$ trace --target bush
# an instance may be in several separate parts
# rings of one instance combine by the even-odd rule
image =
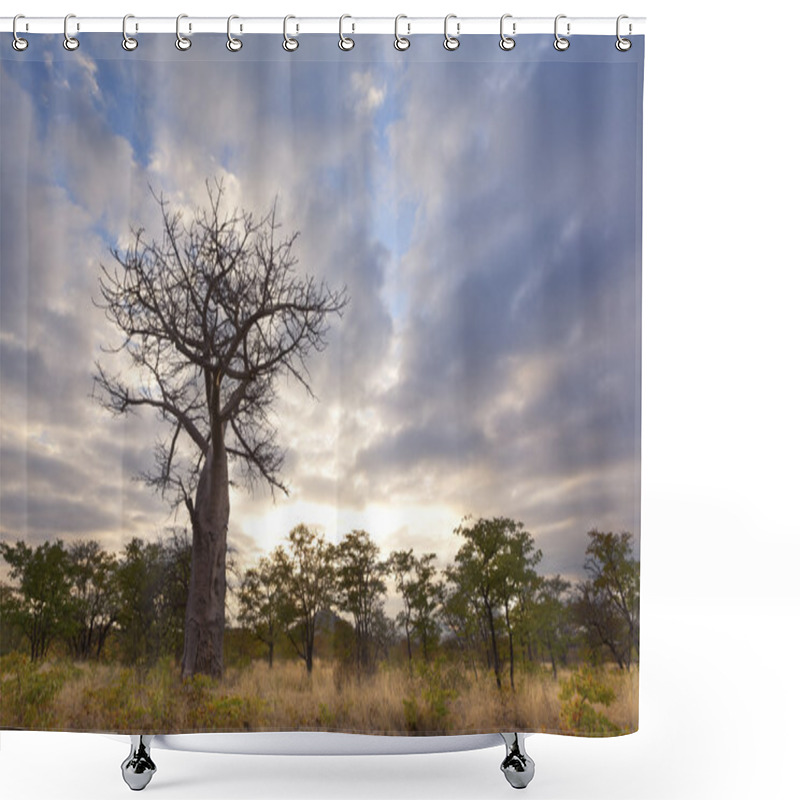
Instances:
[[[565,729],[576,733],[595,734],[620,733],[621,729],[595,708],[593,703],[608,707],[616,697],[613,689],[601,682],[599,673],[584,665],[562,684],[559,693],[559,700],[561,701],[560,720]]]
[[[430,664],[424,663],[415,664],[411,684],[412,694],[402,700],[406,729],[410,732],[423,731],[427,733],[446,730],[451,704],[458,696],[459,679],[456,671],[452,666],[444,670],[444,662],[440,657]]]

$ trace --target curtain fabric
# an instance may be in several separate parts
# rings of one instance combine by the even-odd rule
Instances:
[[[117,34],[85,34],[71,53],[57,36],[31,36],[26,52],[0,47],[0,479],[0,727],[149,733],[318,730],[382,734],[479,733],[514,730],[615,736],[638,728],[642,105],[644,37],[620,53],[614,36],[577,36],[560,52],[550,36],[522,36],[505,52],[495,36],[464,36],[457,50],[445,50],[441,37],[419,36],[401,53],[390,36],[356,35],[351,51],[337,48],[338,36],[306,34],[292,53],[277,35],[250,36],[237,53],[226,50],[224,36],[200,35],[181,53],[172,34],[147,35],[128,53]]]

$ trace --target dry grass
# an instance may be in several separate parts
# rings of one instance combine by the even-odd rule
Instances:
[[[260,660],[244,668],[227,670],[224,679],[216,683],[202,676],[183,682],[175,665],[165,661],[146,671],[96,664],[60,665],[21,671],[19,663],[0,664],[0,727],[29,727],[38,729],[165,733],[170,732],[304,730],[394,734],[465,733],[510,730],[568,733],[559,721],[559,684],[571,674],[565,669],[556,683],[548,672],[518,674],[516,691],[497,690],[492,672],[477,676],[453,664],[417,665],[412,675],[405,666],[382,665],[375,673],[364,677],[334,662],[318,661],[310,678],[301,662],[277,662],[273,669]],[[602,713],[627,733],[638,727],[638,673],[606,669],[602,681],[613,688],[616,698]],[[44,681],[47,677],[46,692],[36,682]]]

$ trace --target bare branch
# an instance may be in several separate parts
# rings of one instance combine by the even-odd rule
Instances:
[[[185,217],[162,195],[150,190],[160,210],[161,235],[150,238],[143,227],[131,227],[132,241],[125,251],[112,249],[113,266],[101,265],[98,296],[94,302],[121,333],[121,343],[106,343],[104,353],[126,354],[131,368],[124,376],[112,375],[98,362],[94,378],[96,399],[113,414],[133,413],[140,407],[152,408],[169,427],[168,436],[155,447],[155,470],[144,479],[163,494],[172,493],[192,512],[191,494],[211,442],[221,446],[239,466],[250,488],[265,480],[273,491],[288,492],[279,475],[284,458],[268,415],[275,401],[278,378],[291,376],[313,396],[308,368],[308,356],[325,348],[331,314],[341,316],[348,301],[345,289],[333,290],[312,277],[297,275],[294,249],[299,233],[283,235],[277,220],[277,197],[267,215],[260,218],[238,208],[228,212],[223,203],[224,187],[221,180],[207,180],[207,204]]]

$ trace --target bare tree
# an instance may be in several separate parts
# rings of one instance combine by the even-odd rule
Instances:
[[[162,234],[150,239],[142,227],[132,230],[133,240],[127,250],[112,249],[113,267],[102,266],[99,305],[124,338],[114,352],[126,354],[132,369],[120,377],[98,362],[95,377],[96,395],[107,409],[123,415],[145,406],[155,410],[168,427],[168,435],[155,446],[155,469],[143,477],[153,487],[187,509],[192,527],[192,560],[182,670],[185,677],[197,672],[221,676],[226,584],[225,565],[229,516],[229,461],[238,465],[250,489],[263,480],[273,490],[288,491],[280,476],[283,459],[271,415],[278,377],[291,376],[310,392],[307,356],[324,348],[329,314],[341,314],[346,302],[344,290],[333,290],[309,276],[298,276],[293,249],[298,233],[282,238],[275,207],[262,219],[239,209],[224,211],[222,182],[207,182],[208,206],[196,210],[189,221],[162,196],[156,198],[161,211]]]

